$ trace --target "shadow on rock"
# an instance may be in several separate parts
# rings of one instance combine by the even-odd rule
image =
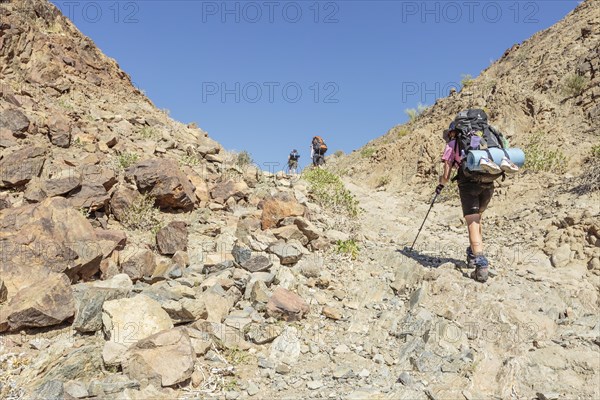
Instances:
[[[397,249],[396,251],[406,257],[412,259],[424,267],[431,268],[437,268],[444,264],[449,263],[454,264],[456,268],[465,268],[467,267],[465,262],[454,258],[446,257],[440,257],[433,254],[426,254],[429,252],[425,251],[422,253],[417,249],[413,249],[411,250],[409,246],[405,246],[401,249]]]

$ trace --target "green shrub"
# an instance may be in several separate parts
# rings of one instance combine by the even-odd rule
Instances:
[[[388,175],[383,175],[385,176],[380,176],[377,181],[376,187],[378,188],[381,187],[388,185],[391,181],[391,177]]]
[[[562,87],[563,94],[569,97],[576,97],[582,94],[584,90],[588,83],[588,79],[583,76],[575,74],[571,74],[566,77]]]
[[[122,225],[126,228],[132,230],[150,231],[154,234],[161,228],[160,211],[154,206],[155,202],[154,198],[147,195],[141,195],[127,208],[121,221]]]
[[[336,253],[344,255],[349,255],[352,260],[355,260],[358,256],[360,252],[360,248],[354,239],[347,240],[338,240],[336,244],[336,248],[335,249]]]
[[[409,134],[411,132],[405,127],[401,127],[403,128],[398,129],[397,134],[398,138],[401,138]]]
[[[321,168],[314,168],[303,171],[303,177],[310,185],[311,197],[320,205],[337,213],[342,213],[350,217],[356,217],[359,213],[359,209],[358,202],[348,189],[344,187],[343,183],[339,177],[331,172]]]
[[[595,158],[600,159],[600,144],[594,146],[592,146],[592,151],[591,149],[592,157]]]
[[[420,103],[419,103],[416,108],[406,109],[405,112],[409,118],[411,122],[417,119],[423,112],[427,111],[430,107],[427,106]]]
[[[192,155],[186,154],[179,159],[179,163],[180,165],[195,166],[199,165],[200,161],[196,155]]]
[[[530,170],[538,172],[545,171],[550,171],[558,173],[564,173],[567,165],[567,159],[560,149],[549,149],[547,143],[544,139],[544,135],[542,132],[538,132],[531,135],[528,142],[525,147],[525,152],[526,158],[525,167]]]
[[[363,148],[361,151],[361,156],[365,158],[370,158],[376,151],[377,150],[373,147],[368,147],[370,148]]]
[[[254,162],[253,161],[253,160],[249,152],[248,152],[244,150],[239,153],[236,158],[236,162],[234,163],[240,167],[244,167]]]
[[[341,158],[344,154],[344,152],[342,150],[338,150],[334,152],[334,155],[339,158],[340,156]]]
[[[147,126],[144,126],[141,130],[140,128],[139,134],[142,138],[147,139],[155,140],[159,138],[159,133],[155,128]]]
[[[472,75],[468,74],[462,74],[461,77],[461,84],[463,88],[466,88],[470,86],[474,83],[474,79],[473,79]]]
[[[136,153],[126,152],[125,153],[119,154],[117,158],[117,164],[120,169],[125,169],[134,164],[139,160],[139,157]]]

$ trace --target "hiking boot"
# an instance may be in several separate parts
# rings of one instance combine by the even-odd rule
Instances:
[[[475,256],[474,264],[476,269],[471,274],[471,278],[479,282],[483,283],[487,281],[489,274],[488,268],[489,264],[487,259],[484,255]]]
[[[506,157],[505,156],[502,160],[502,161],[500,166],[502,170],[503,171],[507,173],[515,173],[519,171],[519,167],[517,166],[510,160]]]
[[[467,266],[470,268],[475,268],[475,256],[471,249],[470,245],[466,250],[467,260]]]
[[[491,160],[487,158],[481,158],[480,161],[480,166],[482,170],[488,173],[493,174],[498,174],[502,173],[502,169],[495,163]]]

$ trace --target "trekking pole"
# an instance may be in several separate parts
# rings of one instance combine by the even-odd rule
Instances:
[[[417,235],[410,248],[410,251],[412,251],[415,244],[421,231],[430,212],[438,196],[438,193],[436,193],[432,201],[428,211],[422,224],[418,231]]]

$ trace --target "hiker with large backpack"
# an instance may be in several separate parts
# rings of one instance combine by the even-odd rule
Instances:
[[[313,166],[319,166],[325,163],[325,159],[324,156],[328,148],[323,139],[319,136],[314,136],[312,140],[310,149],[311,153],[311,157],[313,162]]]
[[[444,169],[436,189],[436,194],[440,194],[444,186],[448,184],[452,171],[455,167],[459,170],[453,181],[457,180],[463,215],[466,221],[470,245],[466,251],[468,266],[475,269],[470,276],[480,282],[485,282],[488,277],[489,262],[484,253],[482,230],[482,215],[488,206],[494,193],[494,181],[499,178],[505,179],[506,174],[516,173],[524,162],[524,153],[519,149],[509,148],[507,141],[500,131],[489,125],[486,113],[479,109],[470,109],[459,114],[444,133],[446,145],[442,158]]]
[[[288,169],[290,174],[297,174],[298,162],[300,156],[296,149],[293,149],[291,153],[289,154],[288,159]]]

